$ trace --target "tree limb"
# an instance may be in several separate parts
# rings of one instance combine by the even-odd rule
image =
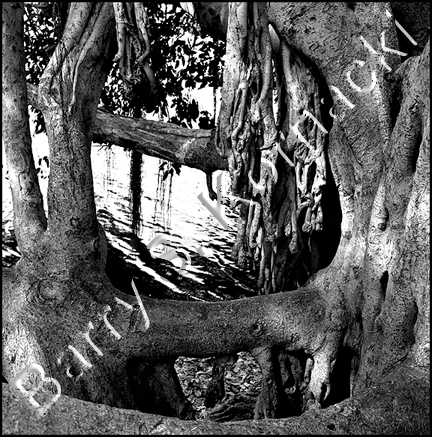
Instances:
[[[98,110],[94,129],[93,140],[100,143],[107,142],[135,151],[201,170],[207,174],[217,170],[224,170],[228,168],[227,160],[221,157],[210,140],[211,130],[191,129],[180,127],[174,124],[120,116]],[[27,84],[29,104],[39,110],[38,95],[38,89],[35,85]]]

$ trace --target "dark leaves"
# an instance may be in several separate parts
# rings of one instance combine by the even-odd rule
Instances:
[[[108,111],[120,115],[133,116],[144,111],[158,114],[163,117],[171,117],[174,123],[191,128],[193,122],[197,122],[205,128],[213,126],[214,122],[209,114],[200,111],[198,102],[190,97],[191,90],[219,86],[222,66],[221,58],[225,51],[225,43],[215,40],[211,37],[201,37],[197,21],[178,6],[156,3],[147,3],[150,29],[151,50],[149,61],[159,86],[155,95],[150,95],[142,85],[125,87],[119,73],[118,65],[113,66],[101,96],[100,104]],[[61,35],[61,30],[66,18],[67,9],[53,3],[49,12],[42,13],[30,4],[26,4],[25,25],[25,44],[27,80],[33,84],[37,84]],[[36,120],[36,133],[44,132],[45,128],[42,116],[38,113]],[[171,110],[167,111],[170,103]]]

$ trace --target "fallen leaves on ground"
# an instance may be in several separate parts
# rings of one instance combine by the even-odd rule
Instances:
[[[214,358],[199,358],[179,357],[175,364],[175,369],[178,375],[184,393],[198,413],[197,420],[209,418],[213,420],[223,421],[230,420],[244,420],[252,418],[255,401],[260,392],[261,374],[259,366],[250,354],[246,352],[240,352],[236,363],[225,371],[225,389],[226,395],[223,401],[210,410],[207,410],[204,404],[206,391],[211,379]]]

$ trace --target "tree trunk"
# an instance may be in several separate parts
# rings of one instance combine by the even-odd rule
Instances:
[[[401,64],[392,53],[384,58],[392,74],[365,46],[360,36],[377,49],[383,30],[387,47],[398,48],[394,24],[386,15],[389,3],[273,3],[256,5],[254,24],[265,30],[266,15],[285,48],[305,59],[320,74],[314,78],[331,92],[332,100],[323,104],[323,111],[334,107],[336,114],[329,133],[327,153],[339,196],[342,217],[340,242],[331,264],[318,272],[299,290],[222,303],[186,303],[131,297],[116,290],[105,275],[104,234],[96,219],[90,159],[90,150],[98,100],[113,53],[101,42],[110,40],[115,26],[111,3],[72,3],[63,38],[40,82],[40,105],[45,118],[52,159],[48,198],[48,225],[46,231],[38,191],[20,198],[23,184],[14,190],[14,211],[23,211],[16,231],[26,249],[17,265],[3,273],[3,374],[10,380],[28,363],[41,363],[48,375],[59,380],[63,394],[111,406],[192,418],[194,414],[180,387],[172,365],[178,355],[209,356],[250,350],[262,368],[263,380],[256,418],[293,414],[282,407],[286,400],[281,379],[287,370],[292,371],[305,415],[279,422],[266,421],[224,425],[189,425],[170,418],[143,427],[148,432],[246,432],[272,432],[281,425],[284,433],[430,433],[424,412],[429,396],[429,270],[428,266],[430,145],[429,71],[430,47],[425,43],[422,53]],[[240,126],[241,114],[234,105],[233,125],[225,112],[218,135],[230,135],[218,144],[227,155],[233,177],[238,176],[238,187],[250,193],[241,164],[270,182],[270,171],[259,169],[260,153],[255,153],[256,169],[237,146],[240,130],[232,136],[233,128],[249,129],[247,122]],[[22,53],[22,4],[4,4],[3,53],[13,66],[13,46]],[[14,150],[29,157],[29,137],[7,150],[7,163],[15,173],[28,175],[29,186],[38,185],[33,163],[16,159]],[[17,56],[19,73],[12,77],[3,67],[4,98],[25,93],[23,63]],[[361,88],[368,87],[375,72],[376,86],[368,93],[354,93],[346,74],[355,59],[367,61],[361,68],[352,69],[353,81]],[[267,202],[263,224],[268,238],[278,216]],[[250,53],[259,89],[265,81],[261,73],[265,65]],[[281,349],[291,354],[288,369],[274,358]],[[271,144],[271,122],[262,125],[264,144]],[[280,182],[290,188],[295,174],[285,173]],[[263,200],[270,203],[272,186],[266,183]],[[12,140],[13,125],[8,119],[7,142]],[[264,252],[264,268],[271,260],[271,252]],[[25,99],[20,99],[18,111],[25,113]],[[263,101],[255,100],[263,115],[266,110]],[[23,229],[26,223],[32,224],[29,238]],[[293,120],[286,116],[279,133]],[[234,99],[236,87],[227,95]],[[246,233],[240,229],[240,244]],[[21,123],[20,132],[29,130]]]
[[[10,175],[10,180],[14,210],[14,225],[17,241],[23,256],[34,246],[35,242],[46,229],[47,221],[43,208],[42,197],[38,183],[32,155],[27,106],[27,92],[24,73],[25,58],[22,50],[23,44],[22,25],[22,6],[16,3],[4,9],[5,16],[2,33],[2,56],[5,61],[2,65],[2,75],[3,137]]]
[[[386,370],[409,355],[414,360],[413,364],[422,365],[427,361],[424,346],[427,341],[423,329],[429,329],[428,319],[423,316],[429,305],[422,302],[428,292],[428,271],[425,258],[415,255],[429,251],[425,244],[429,232],[423,224],[429,205],[429,197],[424,194],[428,189],[424,183],[429,177],[429,55],[429,43],[427,43],[421,56],[407,61],[393,76],[394,86],[399,87],[401,94],[399,114],[390,113],[392,93],[391,82],[378,74],[378,83],[373,92],[356,99],[340,72],[348,62],[343,53],[350,53],[351,57],[364,58],[364,53],[357,53],[361,46],[360,40],[346,38],[348,45],[342,54],[335,49],[332,53],[334,29],[330,31],[327,39],[325,28],[319,29],[320,41],[318,46],[317,33],[310,34],[304,25],[289,30],[289,42],[315,62],[329,82],[333,82],[356,105],[330,132],[329,156],[339,191],[343,214],[341,243],[332,265],[313,282],[319,287],[331,287],[332,293],[337,295],[337,289],[357,322],[363,337],[360,352],[360,365],[356,386],[368,386]],[[375,48],[382,29],[374,27],[385,14],[386,4],[359,5],[342,20],[343,9],[338,11],[340,6],[320,4],[307,10],[304,5],[297,5],[306,13],[305,18],[332,16],[334,27],[339,22],[341,39],[350,28],[359,25],[363,37]],[[284,34],[286,27],[281,19],[285,5],[278,4],[272,11],[276,27]],[[386,43],[387,47],[397,47],[397,43],[391,32],[391,28],[386,29]],[[395,57],[386,60],[390,67],[396,68]],[[365,128],[360,127],[359,120],[366,120]],[[320,51],[324,46],[329,46],[328,50]],[[343,110],[336,106],[336,114]],[[419,278],[414,284],[411,277]]]

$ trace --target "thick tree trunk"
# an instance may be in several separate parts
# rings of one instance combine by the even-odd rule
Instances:
[[[48,189],[48,227],[12,270],[4,272],[3,316],[3,372],[9,380],[30,362],[39,363],[52,374],[58,373],[55,369],[67,362],[69,377],[62,371],[58,378],[64,392],[83,399],[90,399],[96,402],[108,402],[118,406],[139,408],[139,400],[134,400],[131,385],[138,386],[127,379],[126,361],[121,366],[117,359],[109,360],[81,380],[78,361],[69,346],[81,349],[84,340],[82,327],[88,333],[92,329],[91,320],[96,325],[101,322],[91,308],[104,309],[107,297],[112,296],[113,288],[104,272],[106,257],[106,242],[103,231],[96,219],[90,156],[92,136],[98,100],[110,65],[107,61],[113,56],[107,43],[114,35],[114,16],[111,3],[75,3],[71,6],[62,42],[58,46],[40,82],[40,105],[44,115],[50,147],[51,171]],[[19,11],[22,17],[22,4],[11,4],[10,9]],[[99,386],[98,380],[112,381],[108,386]],[[12,51],[11,45],[6,45],[3,37],[3,50]],[[22,39],[20,40],[16,51],[22,53]],[[11,24],[20,17],[7,18]],[[22,28],[15,31],[17,36],[22,35]]]
[[[429,189],[418,181],[429,179],[429,96],[429,42],[417,31],[424,54],[415,60],[410,60],[395,73],[399,63],[398,57],[391,53],[384,58],[370,56],[371,47],[381,47],[379,38],[385,30],[385,46],[397,49],[397,40],[393,21],[388,19],[389,4],[278,3],[269,6],[269,20],[284,43],[313,62],[330,86],[334,102],[323,106],[328,111],[333,104],[337,114],[330,134],[328,154],[338,190],[342,209],[342,238],[334,260],[328,268],[318,273],[311,283],[328,292],[348,324],[345,346],[351,357],[353,389],[371,385],[390,367],[405,357],[414,357],[418,366],[429,362],[426,356],[429,322],[424,312],[429,310],[428,289],[428,267],[415,254],[429,252],[424,244],[429,234],[420,222],[420,217],[428,217],[429,200],[422,194]],[[355,82],[363,89],[367,88],[375,74],[378,82],[371,93],[355,94],[347,78],[355,59],[362,60],[366,57],[366,66],[356,72]],[[417,275],[423,279],[414,284],[407,279]],[[351,29],[358,29],[359,34],[353,38]],[[408,205],[422,205],[414,211]],[[240,33],[242,28],[240,24],[233,31]],[[428,301],[420,305],[419,296]],[[383,73],[393,69],[391,75]]]
[[[374,27],[385,14],[386,4],[360,4],[339,21],[343,12],[338,6],[321,3],[312,8],[301,4],[296,5],[305,15],[305,23],[314,16],[332,17],[333,25],[327,40],[325,27],[311,34],[304,25],[293,26],[288,30],[282,17],[289,11],[285,5],[279,4],[271,9],[271,19],[283,36],[286,32],[290,43],[312,59],[328,79],[356,104],[333,128],[330,134],[329,155],[339,190],[343,215],[341,245],[331,266],[314,284],[325,287],[331,275],[332,293],[338,288],[337,281],[342,280],[340,291],[352,315],[361,310],[363,338],[359,379],[368,385],[385,369],[405,356],[416,342],[415,351],[427,340],[419,337],[415,342],[414,330],[417,308],[422,312],[425,306],[416,304],[417,296],[426,296],[428,287],[424,275],[428,270],[420,259],[404,268],[399,267],[398,262],[407,262],[415,254],[427,251],[423,244],[429,232],[418,222],[419,209],[410,211],[414,201],[427,211],[430,201],[422,195],[427,186],[414,182],[429,178],[429,103],[429,42],[420,58],[409,60],[394,76],[402,92],[399,114],[391,114],[389,109],[392,92],[389,82],[381,78],[372,93],[356,97],[349,88],[343,75],[338,74],[350,60],[343,57],[343,53],[349,53],[351,58],[363,59],[366,54],[356,52],[362,45],[360,39],[345,38],[348,44],[346,51],[332,50],[334,26],[340,23],[340,36],[343,40],[344,31],[359,25],[363,37],[375,48],[382,29]],[[407,287],[402,283],[413,274],[414,269],[423,279]],[[387,47],[397,47],[390,28],[386,30],[386,43]],[[396,58],[393,54],[386,62],[394,69]],[[421,317],[416,324],[428,326],[428,321]],[[338,267],[346,274],[338,273],[336,283],[333,274]],[[343,102],[338,104],[335,112],[341,114]],[[417,355],[420,363],[425,361],[424,353]],[[362,130],[358,120],[367,120]],[[390,317],[389,308],[398,313]],[[402,306],[396,302],[400,299],[404,302]]]

